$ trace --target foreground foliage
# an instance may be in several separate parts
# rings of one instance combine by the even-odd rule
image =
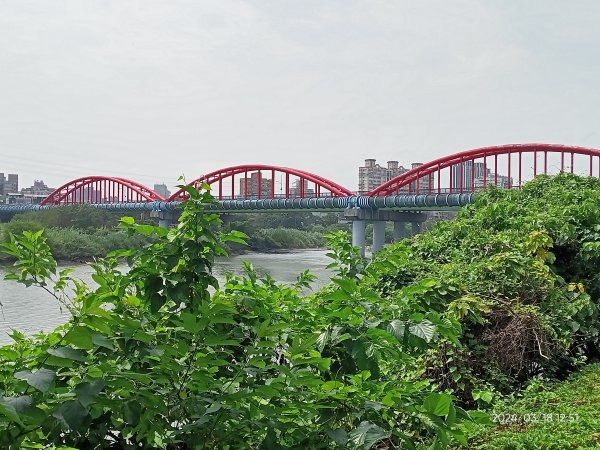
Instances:
[[[244,241],[240,233],[219,234],[217,216],[204,213],[204,206],[214,200],[186,186],[190,195],[177,227],[170,230],[136,223],[127,217],[121,225],[131,233],[155,236],[156,241],[145,249],[116,252],[94,265],[96,290],[69,278],[68,271],[58,272],[42,232],[27,232],[4,247],[17,261],[11,279],[45,289],[72,311],[72,321],[48,334],[30,338],[14,331],[14,344],[0,349],[0,448],[32,448],[39,444],[83,448],[165,448],[169,449],[226,448],[389,448],[427,442],[437,449],[451,441],[464,442],[464,423],[486,420],[485,414],[467,412],[454,404],[453,397],[425,379],[418,359],[442,341],[455,342],[461,328],[459,322],[422,308],[410,309],[391,304],[358,279],[365,264],[343,234],[330,235],[337,274],[330,288],[313,295],[303,295],[313,277],[305,271],[293,286],[279,285],[269,278],[258,279],[249,265],[245,277],[228,277],[223,288],[210,295],[209,288],[219,288],[211,272],[215,257],[224,253],[222,241]],[[118,258],[126,258],[131,268],[125,275],[116,269]]]
[[[493,424],[479,408],[487,408],[506,394],[548,379],[564,376],[598,355],[598,313],[600,297],[600,180],[565,175],[538,178],[519,191],[491,191],[479,196],[476,205],[465,208],[454,221],[435,225],[431,231],[383,250],[371,263],[360,257],[344,232],[330,233],[332,283],[321,291],[307,294],[313,276],[305,271],[293,285],[278,284],[268,277],[259,278],[248,264],[242,277],[229,276],[220,288],[211,273],[215,257],[224,254],[224,242],[244,242],[242,233],[220,234],[218,217],[203,210],[213,198],[187,187],[190,196],[177,227],[169,231],[123,218],[122,226],[128,233],[154,237],[148,248],[115,252],[94,265],[96,290],[70,279],[67,271],[57,272],[43,232],[27,232],[4,247],[17,261],[12,279],[47,290],[72,311],[72,321],[49,334],[28,338],[14,331],[14,344],[0,349],[0,448],[17,448],[40,445],[122,449],[275,448],[441,448],[448,445],[468,445],[465,436],[477,424]],[[116,269],[119,258],[126,258],[131,268],[125,275]]]

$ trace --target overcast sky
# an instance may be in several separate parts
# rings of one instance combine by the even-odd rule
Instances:
[[[399,160],[404,165],[475,147],[508,143],[545,142],[600,147],[600,25],[600,1],[517,0],[438,1],[272,0],[158,1],[142,0],[54,1],[0,0],[0,172],[19,172],[22,187],[40,178],[53,187],[82,175],[103,174],[128,177],[148,185],[163,181],[172,186],[182,173],[189,179],[218,168],[245,163],[260,163],[296,167],[328,177],[354,190],[357,186],[357,168],[367,158]]]

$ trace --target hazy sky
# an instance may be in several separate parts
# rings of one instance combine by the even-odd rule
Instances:
[[[19,172],[22,187],[39,178],[54,186],[83,175],[98,174],[125,176],[149,185],[163,181],[173,186],[181,173],[190,179],[220,167],[252,162],[296,167],[320,174],[356,190],[357,168],[365,158],[396,159],[406,166],[413,161],[425,162],[448,153],[488,145],[529,142],[548,142],[600,147],[600,31],[600,1],[528,0],[431,1],[279,0],[152,1],[148,0],[48,1],[0,0],[0,172]]]

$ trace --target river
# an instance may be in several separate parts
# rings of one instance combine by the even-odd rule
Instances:
[[[69,315],[68,311],[61,311],[58,303],[52,296],[41,289],[33,287],[28,288],[16,282],[4,280],[6,269],[0,268],[0,301],[2,307],[0,311],[0,345],[8,344],[13,340],[8,336],[12,329],[16,329],[30,335],[39,331],[49,331],[68,320]],[[303,270],[307,269],[318,278],[313,284],[313,289],[317,289],[328,283],[331,274],[325,267],[332,261],[326,256],[327,250],[303,250],[286,253],[251,253],[227,258],[219,259],[215,265],[214,273],[219,281],[224,280],[226,272],[241,274],[243,261],[250,261],[259,274],[269,273],[277,282],[293,282]],[[74,269],[73,277],[80,279],[89,284],[95,283],[91,280],[92,270],[87,264],[65,265]]]

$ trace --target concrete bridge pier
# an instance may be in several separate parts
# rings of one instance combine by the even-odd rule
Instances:
[[[411,223],[411,235],[420,231],[422,224],[427,218],[426,213],[420,212],[411,212],[388,210],[367,209],[355,208],[347,208],[344,213],[346,218],[352,220],[352,246],[360,246],[360,252],[364,257],[365,251],[365,226],[367,221],[373,222],[373,242],[372,251],[375,253],[383,248],[385,241],[385,223],[391,220],[394,224],[394,243],[407,236],[406,224]]]
[[[150,218],[158,218],[158,226],[167,229],[171,227],[171,225],[177,222],[179,216],[179,212],[154,211],[150,211]]]
[[[360,247],[360,254],[365,257],[365,239],[366,235],[365,232],[366,224],[365,220],[360,220],[356,219],[352,221],[352,245]]]
[[[406,223],[407,222],[398,221],[394,221],[393,224],[394,224],[393,235],[393,240],[394,242],[398,242],[403,239],[407,236]]]
[[[372,248],[372,252],[375,253],[382,249],[385,243],[385,230],[386,222],[382,220],[373,221],[373,233]]]

